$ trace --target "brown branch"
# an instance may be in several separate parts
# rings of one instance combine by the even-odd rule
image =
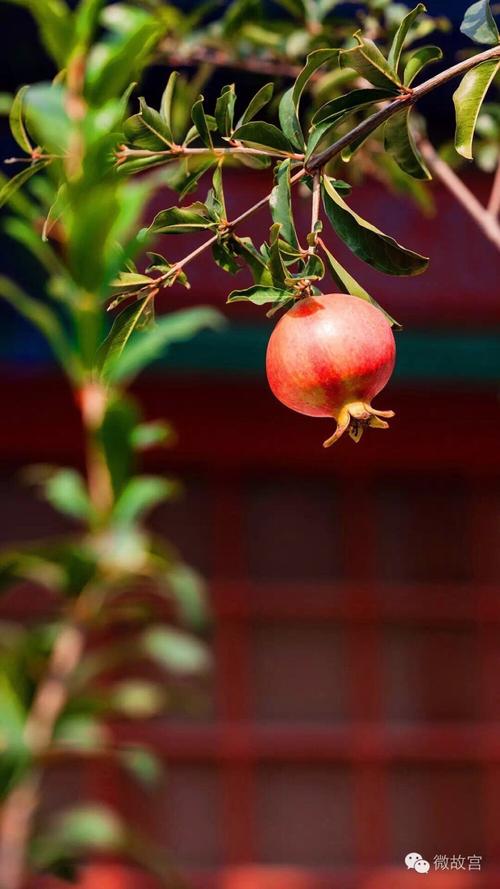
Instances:
[[[173,67],[191,67],[201,64],[206,64],[223,67],[276,77],[296,78],[301,70],[301,66],[279,61],[252,56],[247,58],[236,58],[221,50],[202,47],[190,48],[187,53],[178,52],[178,44],[166,39],[159,47],[160,54],[166,58],[162,59]]]
[[[500,158],[499,160],[494,178],[493,184],[487,208],[489,214],[490,214],[496,219],[500,211]]]
[[[431,171],[445,186],[467,212],[475,221],[488,239],[500,250],[500,226],[495,217],[490,213],[486,209],[451,168],[438,154],[430,142],[424,138],[419,138],[418,146]]]
[[[25,726],[24,741],[34,759],[44,754],[51,744],[55,724],[67,701],[71,677],[80,660],[84,646],[85,636],[82,628],[76,618],[69,621],[63,628],[54,645],[46,676],[38,686]],[[11,792],[4,803],[0,825],[0,889],[19,889],[23,882],[25,867],[26,849],[29,841],[32,819],[37,807],[40,782],[40,774],[35,768]]]
[[[312,155],[307,164],[307,171],[312,172],[319,170],[351,144],[361,138],[368,135],[402,108],[409,107],[436,88],[465,73],[483,62],[497,58],[500,59],[500,46],[496,46],[477,55],[462,61],[429,79],[413,89],[399,95],[393,100],[370,116],[321,152]]]
[[[169,160],[179,158],[193,156],[208,156],[212,155],[216,158],[223,158],[227,156],[238,155],[284,158],[301,161],[305,158],[303,153],[282,151],[273,149],[260,149],[248,147],[238,144],[229,147],[197,148],[192,148],[182,145],[175,145],[168,149],[161,150],[133,149],[125,145],[121,146],[117,154],[119,164],[130,158],[164,157]]]

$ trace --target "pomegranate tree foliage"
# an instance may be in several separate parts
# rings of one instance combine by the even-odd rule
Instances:
[[[207,669],[207,652],[191,631],[205,622],[202,584],[180,556],[146,529],[143,518],[152,507],[176,493],[176,482],[138,473],[135,461],[143,450],[167,443],[172,434],[164,422],[142,422],[138,405],[126,394],[129,383],[170,345],[206,327],[219,328],[222,317],[209,306],[153,316],[160,290],[178,284],[189,287],[188,264],[206,249],[227,273],[245,278],[227,301],[248,300],[274,313],[305,294],[330,287],[373,302],[372,297],[335,256],[333,231],[359,259],[383,273],[398,276],[422,274],[428,260],[359,216],[349,204],[349,193],[367,171],[425,203],[429,173],[417,146],[424,124],[414,108],[422,95],[461,74],[455,93],[457,158],[470,158],[477,124],[483,167],[497,161],[500,120],[496,104],[478,113],[500,65],[499,34],[487,0],[472,4],[461,28],[471,40],[471,54],[455,68],[429,78],[426,69],[441,60],[441,50],[425,41],[447,22],[389,0],[370,0],[349,19],[334,0],[280,0],[281,15],[267,15],[257,0],[234,0],[221,15],[212,4],[197,6],[191,15],[162,2],[121,3],[81,0],[72,12],[63,0],[15,0],[34,14],[43,42],[59,73],[51,82],[22,87],[12,101],[10,127],[22,154],[17,174],[3,181],[0,199],[10,210],[3,227],[38,261],[43,288],[30,295],[8,279],[0,279],[0,294],[43,333],[74,391],[85,436],[86,472],[42,466],[29,473],[51,505],[80,524],[82,530],[70,536],[2,554],[0,573],[4,589],[22,581],[50,591],[48,617],[28,627],[4,621],[1,634],[0,741],[4,750],[0,770],[5,825],[0,835],[0,882],[5,889],[17,888],[26,867],[71,876],[75,862],[93,850],[125,853],[170,879],[169,865],[110,810],[88,804],[33,827],[32,814],[43,772],[53,758],[107,756],[148,785],[157,781],[159,763],[148,749],[120,744],[109,728],[110,717],[145,718],[164,711],[173,702],[191,705],[175,678]],[[231,221],[226,212],[225,169],[237,166],[244,175],[272,166],[274,183],[269,195]],[[216,66],[263,72],[268,77],[250,100],[239,101],[234,83],[225,86],[211,105],[198,93]],[[159,109],[136,97],[143,69],[166,60],[193,74],[169,74]],[[168,249],[170,234],[201,233],[200,246],[176,263],[157,251]],[[246,217],[263,204],[270,208],[269,236],[256,245],[244,231]],[[292,187],[311,198],[311,227],[302,241],[293,221]],[[179,201],[143,222],[150,196],[167,182]],[[104,643],[105,633],[126,622],[130,636],[126,645]],[[146,658],[168,675],[168,696],[161,676],[146,680],[140,667]],[[133,678],[118,680],[112,671],[124,664]],[[210,180],[205,200],[188,197]],[[8,829],[21,822],[13,847]],[[135,261],[147,252],[148,263],[138,271]],[[49,683],[59,692],[46,706]]]

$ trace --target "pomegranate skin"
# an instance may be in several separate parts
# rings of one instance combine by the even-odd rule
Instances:
[[[324,445],[332,444],[348,427],[351,437],[358,441],[365,425],[387,428],[387,424],[379,417],[394,416],[392,412],[375,411],[371,406],[371,401],[387,383],[393,371],[395,360],[395,343],[391,327],[381,311],[368,302],[346,294],[327,294],[307,297],[297,302],[279,321],[271,335],[267,349],[266,366],[268,381],[273,394],[286,406],[307,416],[332,417],[337,420],[337,432]]]

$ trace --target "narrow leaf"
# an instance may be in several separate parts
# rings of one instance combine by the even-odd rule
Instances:
[[[387,274],[400,276],[421,274],[428,267],[428,259],[401,246],[394,240],[363,219],[350,208],[336,191],[329,180],[325,177],[322,191],[325,210],[333,228],[354,254],[373,267]]]
[[[334,281],[340,292],[347,293],[371,303],[381,310],[392,326],[400,329],[401,325],[385,311],[367,291],[362,286],[340,263],[327,248],[323,241],[321,245],[325,255],[330,273]]]
[[[306,63],[296,80],[293,87],[293,99],[296,110],[298,109],[302,94],[310,79],[321,66],[333,60],[337,62],[340,52],[338,49],[319,49],[310,53],[307,57]]]
[[[137,334],[133,341],[128,342],[126,349],[121,349],[119,354],[114,354],[106,363],[106,375],[110,381],[119,382],[132,377],[139,373],[143,368],[157,359],[174,343],[189,339],[202,329],[207,327],[216,330],[220,328],[224,322],[223,316],[214,309],[202,306],[196,308],[183,310],[166,315],[158,319],[154,326]]]
[[[259,148],[269,148],[276,151],[288,154],[294,151],[293,145],[289,141],[280,129],[274,125],[263,121],[251,121],[253,122],[243,124],[234,131],[232,139],[240,141]]]
[[[381,52],[373,41],[356,35],[359,45],[351,49],[343,51],[340,56],[341,67],[352,68],[376,87],[387,89],[394,94],[398,92],[399,79]]]
[[[386,89],[374,88],[370,89],[365,88],[353,90],[328,102],[319,109],[313,116],[312,121],[314,126],[345,111],[353,111],[371,104],[393,98],[394,93]]]
[[[34,175],[48,165],[49,161],[39,161],[23,168],[19,173],[5,181],[0,190],[0,207],[7,203],[19,188]]]
[[[199,135],[205,146],[211,149],[213,148],[213,144],[207,119],[204,109],[204,99],[201,95],[198,100],[193,105],[191,111],[191,117],[194,125]]]
[[[234,84],[223,87],[221,94],[216,101],[215,112],[215,117],[218,129],[222,136],[228,136],[232,133],[234,114],[234,109],[236,97]]]
[[[231,303],[243,301],[248,301],[256,305],[275,304],[289,301],[293,295],[290,291],[270,286],[255,285],[242,290],[234,290],[228,295],[227,303]]]
[[[272,97],[274,88],[274,83],[270,82],[261,87],[249,103],[245,111],[238,121],[237,126],[239,127],[252,120],[259,111],[269,102]]]
[[[193,204],[185,207],[173,207],[159,212],[155,217],[149,228],[145,230],[148,234],[159,233],[169,233],[173,234],[193,232],[211,228],[215,225],[209,219],[205,205],[199,201]]]
[[[293,219],[291,199],[290,182],[290,158],[277,165],[276,174],[276,179],[277,183],[272,190],[269,201],[273,222],[281,224],[281,237],[295,248],[299,246],[298,240]]]
[[[472,40],[477,43],[489,45],[494,45],[500,43],[500,37],[498,29],[492,13],[489,0],[478,0],[467,9],[460,28],[461,32]]]
[[[84,482],[80,474],[73,469],[62,469],[53,474],[44,484],[44,495],[48,502],[57,510],[77,520],[88,521],[92,514],[92,509]]]
[[[168,148],[173,141],[172,134],[168,125],[159,112],[147,105],[144,98],[142,96],[139,100],[140,106],[140,113],[145,125],[155,137],[162,142],[164,148]]]
[[[17,92],[12,103],[9,115],[9,122],[12,135],[16,142],[23,150],[29,154],[32,152],[32,147],[24,125],[23,116],[23,105],[24,97],[29,87],[27,85],[21,87]]]
[[[179,76],[178,71],[173,71],[170,75],[161,99],[160,114],[170,134],[171,141],[173,141],[172,114],[172,107],[176,81]]]
[[[149,312],[151,300],[148,295],[126,307],[116,318],[109,334],[100,349],[100,356],[101,372],[104,377],[108,376],[111,368],[116,366],[132,335],[149,324],[151,320]]]
[[[298,151],[302,151],[304,147],[304,138],[298,117],[293,96],[293,88],[289,88],[283,95],[280,101],[279,108],[279,118],[281,127],[285,135]]]
[[[409,57],[404,68],[403,82],[405,86],[409,87],[421,71],[429,64],[440,60],[443,56],[442,50],[436,46],[429,45],[417,48]]]
[[[472,144],[478,116],[487,91],[500,67],[500,61],[492,60],[483,63],[466,73],[453,96],[456,114],[455,146],[458,153],[468,159],[472,159]]]
[[[154,627],[146,631],[142,636],[141,645],[144,652],[161,666],[174,673],[182,674],[189,673],[195,673],[207,670],[210,665],[210,658],[206,646],[194,637],[173,628],[161,627]]]
[[[388,56],[388,62],[395,74],[398,75],[400,61],[401,55],[404,45],[412,26],[421,13],[425,12],[426,8],[423,3],[418,3],[416,7],[409,12],[402,20],[395,34]]]
[[[432,178],[429,171],[416,147],[410,127],[410,109],[403,109],[391,117],[385,125],[384,138],[385,149],[391,154],[401,170],[413,178],[420,180],[428,180]]]
[[[115,506],[113,513],[113,519],[116,524],[123,525],[130,525],[140,520],[150,510],[173,494],[178,491],[178,483],[161,477],[151,476],[135,476],[128,483],[121,494]]]

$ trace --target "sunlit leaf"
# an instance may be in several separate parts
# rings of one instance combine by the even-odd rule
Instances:
[[[343,67],[352,68],[376,87],[387,89],[395,95],[398,91],[400,82],[398,77],[375,43],[367,38],[362,38],[357,33],[358,46],[342,52],[340,56],[340,62]]]
[[[155,216],[153,221],[146,231],[150,234],[156,233],[171,234],[178,234],[216,228],[216,223],[210,220],[205,204],[200,202],[196,202],[191,205],[183,207],[174,207],[161,211]]]
[[[113,513],[113,518],[116,523],[122,525],[131,525],[143,518],[146,513],[164,500],[169,498],[178,491],[178,484],[163,477],[151,476],[134,476],[125,487],[116,503]]]
[[[467,159],[472,159],[472,146],[477,119],[486,94],[495,76],[500,69],[500,61],[493,60],[484,62],[466,73],[453,96],[456,114],[456,122],[455,145],[457,152]]]
[[[474,3],[466,10],[464,18],[460,27],[461,32],[472,40],[477,43],[489,45],[494,45],[500,43],[500,38],[499,31],[493,16],[489,0],[480,0]]]
[[[230,293],[227,299],[228,304],[241,301],[249,301],[256,305],[274,304],[289,301],[292,296],[291,292],[280,288],[269,286],[254,285],[254,286],[241,290],[235,290]]]
[[[172,673],[184,674],[206,672],[211,662],[207,647],[198,640],[192,636],[170,627],[156,627],[147,630],[142,636],[141,644],[143,652]]]
[[[398,74],[401,55],[404,45],[414,23],[421,13],[425,12],[427,7],[422,3],[418,3],[416,7],[411,10],[402,20],[395,34],[388,56],[388,62],[397,76]]]
[[[73,518],[83,521],[89,521],[94,513],[82,476],[74,469],[61,469],[52,474],[44,485],[44,495],[48,502],[57,510]]]
[[[404,69],[403,82],[406,87],[410,86],[418,75],[427,65],[440,60],[443,56],[442,50],[438,47],[430,45],[421,47],[413,51],[408,58]]]
[[[177,71],[173,71],[170,75],[161,100],[160,113],[163,120],[170,135],[170,141],[173,141],[172,108],[173,100],[175,89],[175,85],[179,75]]]
[[[11,106],[9,116],[9,122],[12,135],[16,142],[23,150],[29,154],[32,152],[32,147],[24,125],[23,114],[23,105],[24,97],[30,86],[22,86],[17,92]]]

